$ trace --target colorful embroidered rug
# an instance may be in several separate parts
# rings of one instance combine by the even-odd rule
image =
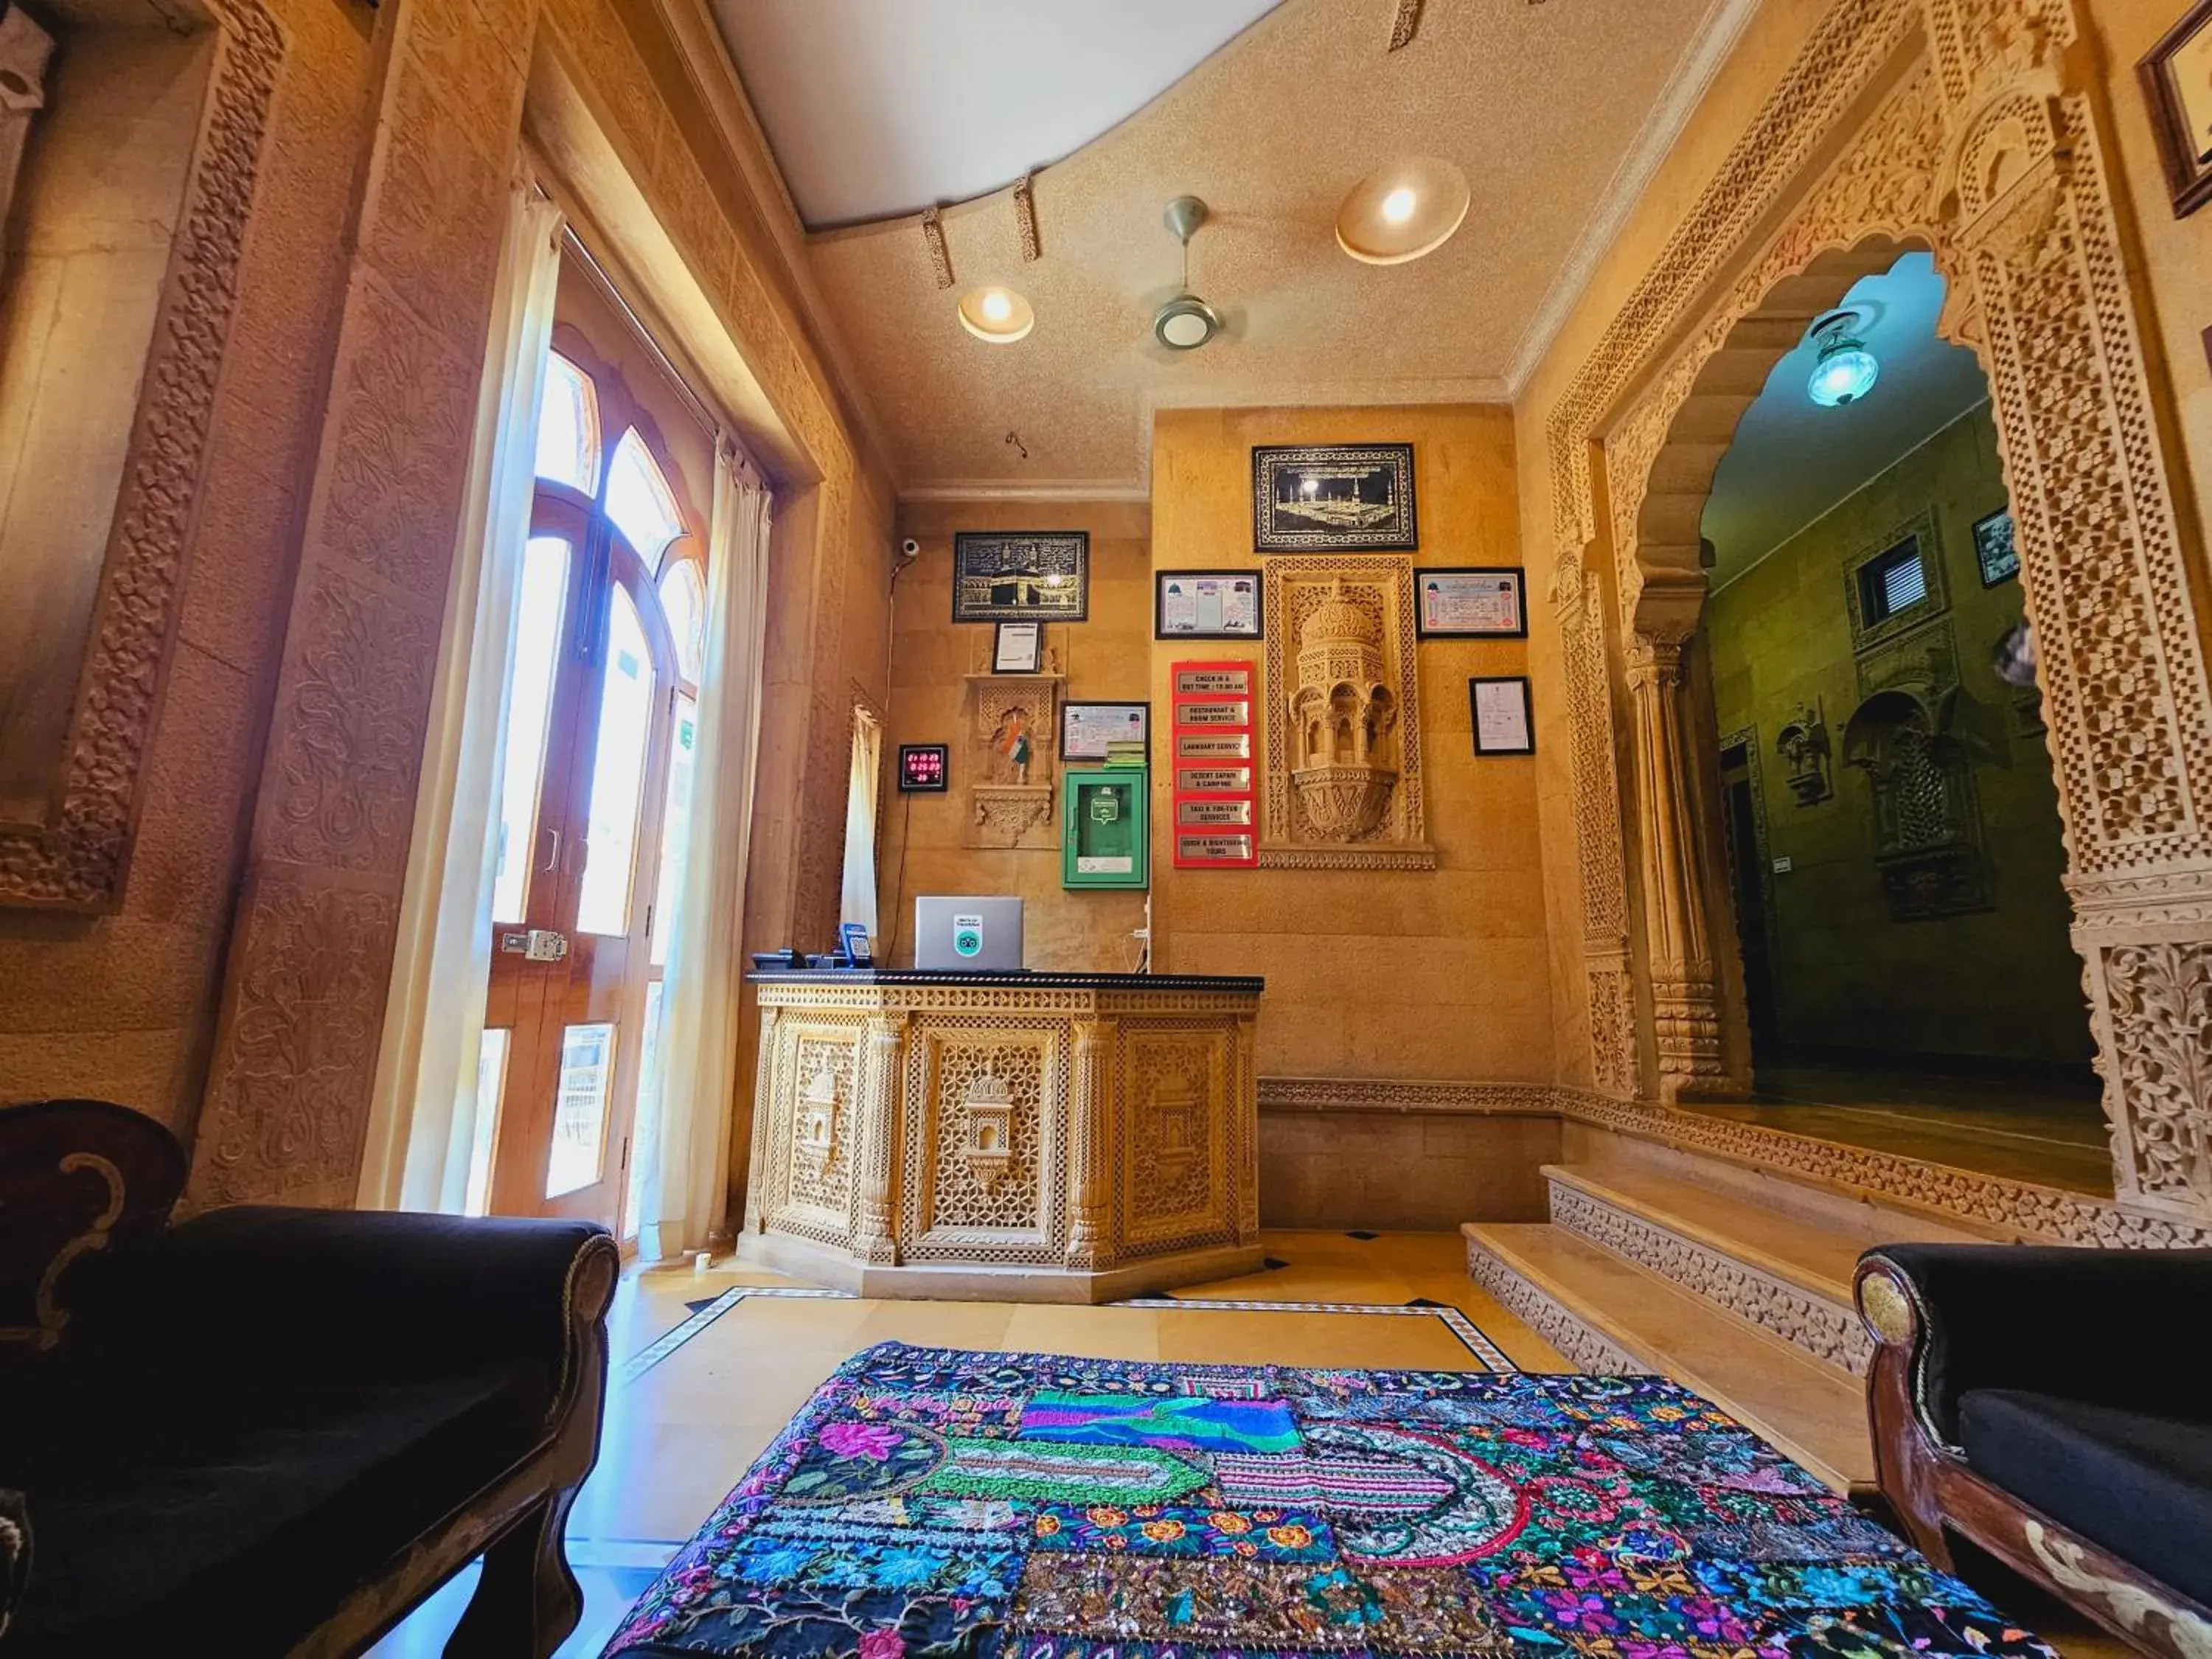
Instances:
[[[1838,1659],[2052,1659],[2051,1652],[1706,1402],[1663,1379],[1176,1365],[918,1348],[889,1342],[854,1356],[821,1388],[634,1610],[607,1655],[859,1655],[860,1659],[1286,1659],[1303,1655],[1642,1659],[1743,1659],[1823,1654]]]

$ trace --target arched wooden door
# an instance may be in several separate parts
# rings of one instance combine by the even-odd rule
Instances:
[[[575,1216],[636,1231],[633,1147],[654,1117],[668,931],[687,841],[704,616],[704,530],[649,416],[573,329],[556,329],[541,417],[536,494],[521,577],[501,769],[490,975],[479,1085],[479,1135],[489,1137],[469,1207],[506,1214]]]

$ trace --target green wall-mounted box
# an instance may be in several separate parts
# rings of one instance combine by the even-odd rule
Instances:
[[[1149,883],[1149,771],[1133,767],[1067,771],[1063,774],[1063,887],[1069,889],[1145,889]]]

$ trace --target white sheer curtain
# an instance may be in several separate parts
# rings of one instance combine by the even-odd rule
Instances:
[[[882,750],[882,727],[869,710],[854,708],[842,889],[841,921],[864,924],[872,944],[878,932],[875,847]]]
[[[708,569],[708,623],[689,857],[671,941],[659,1130],[655,1145],[635,1149],[647,1162],[641,1201],[640,1255],[646,1261],[665,1260],[704,1246],[725,1203],[743,970],[741,933],[760,719],[771,498],[740,455],[726,441],[717,457]]]
[[[514,186],[493,312],[461,532],[449,586],[395,955],[358,1200],[362,1207],[461,1211],[476,1135],[477,1067],[489,966],[489,918],[495,848],[494,825],[520,568],[530,520],[539,411],[552,327],[562,216],[526,179]]]

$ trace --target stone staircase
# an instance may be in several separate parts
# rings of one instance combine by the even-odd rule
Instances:
[[[1547,1166],[1549,1223],[1463,1225],[1473,1278],[1583,1370],[1653,1370],[1673,1377],[1716,1401],[1838,1490],[1872,1476],[1861,1378],[1872,1346],[1854,1310],[1850,1282],[1857,1255],[1871,1244],[1905,1240],[1977,1241],[1986,1236],[1967,1222],[1929,1214],[1795,1176],[1617,1133],[1572,1136],[1567,1162]]]

